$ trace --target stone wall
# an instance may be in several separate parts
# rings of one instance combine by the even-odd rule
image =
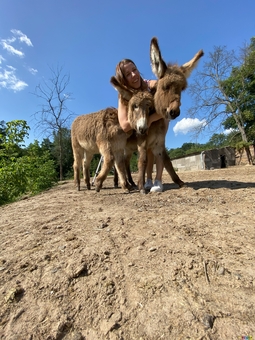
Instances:
[[[172,159],[173,166],[180,171],[201,170],[208,170],[213,168],[217,169],[221,168],[225,168],[229,166],[233,166],[236,164],[236,160],[235,149],[231,147],[224,147],[226,148],[208,150],[188,156],[176,159]]]

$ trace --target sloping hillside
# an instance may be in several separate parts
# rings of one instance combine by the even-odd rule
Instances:
[[[120,189],[113,189],[112,178],[108,178],[100,193],[83,189],[78,193],[71,182],[67,182],[41,194],[0,208],[0,339],[9,340],[103,340],[214,339],[240,339],[244,336],[255,335],[255,294],[254,289],[255,265],[255,167],[245,166],[218,170],[180,173],[179,177],[187,183],[187,188],[178,189],[168,176],[164,175],[164,193],[142,195],[138,192],[125,193]]]

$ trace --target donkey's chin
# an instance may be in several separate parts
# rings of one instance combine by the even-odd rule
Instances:
[[[144,135],[148,132],[148,128],[146,127],[147,128],[143,128],[139,127],[141,128],[136,129],[137,134],[140,135]]]

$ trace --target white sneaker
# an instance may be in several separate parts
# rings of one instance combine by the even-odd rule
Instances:
[[[147,180],[144,186],[144,189],[148,191],[153,187],[153,183],[151,179],[147,179]]]
[[[162,192],[163,190],[163,186],[161,181],[157,180],[155,180],[154,184],[150,190],[150,192]]]

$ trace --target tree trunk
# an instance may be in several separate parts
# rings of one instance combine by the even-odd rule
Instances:
[[[245,149],[247,156],[248,161],[250,165],[253,164],[252,160],[252,156],[250,151],[250,147],[248,146],[246,147],[245,148]]]
[[[59,165],[60,181],[64,180],[63,179],[63,148],[62,133],[60,128],[59,133]]]
[[[233,113],[233,116],[235,120],[239,130],[240,131],[243,142],[248,143],[247,137],[245,131],[242,121],[240,121],[239,116],[241,117],[240,113],[238,116],[236,113]],[[252,161],[252,157],[249,146],[245,146],[245,150],[247,155],[247,157],[249,164],[253,164]]]

